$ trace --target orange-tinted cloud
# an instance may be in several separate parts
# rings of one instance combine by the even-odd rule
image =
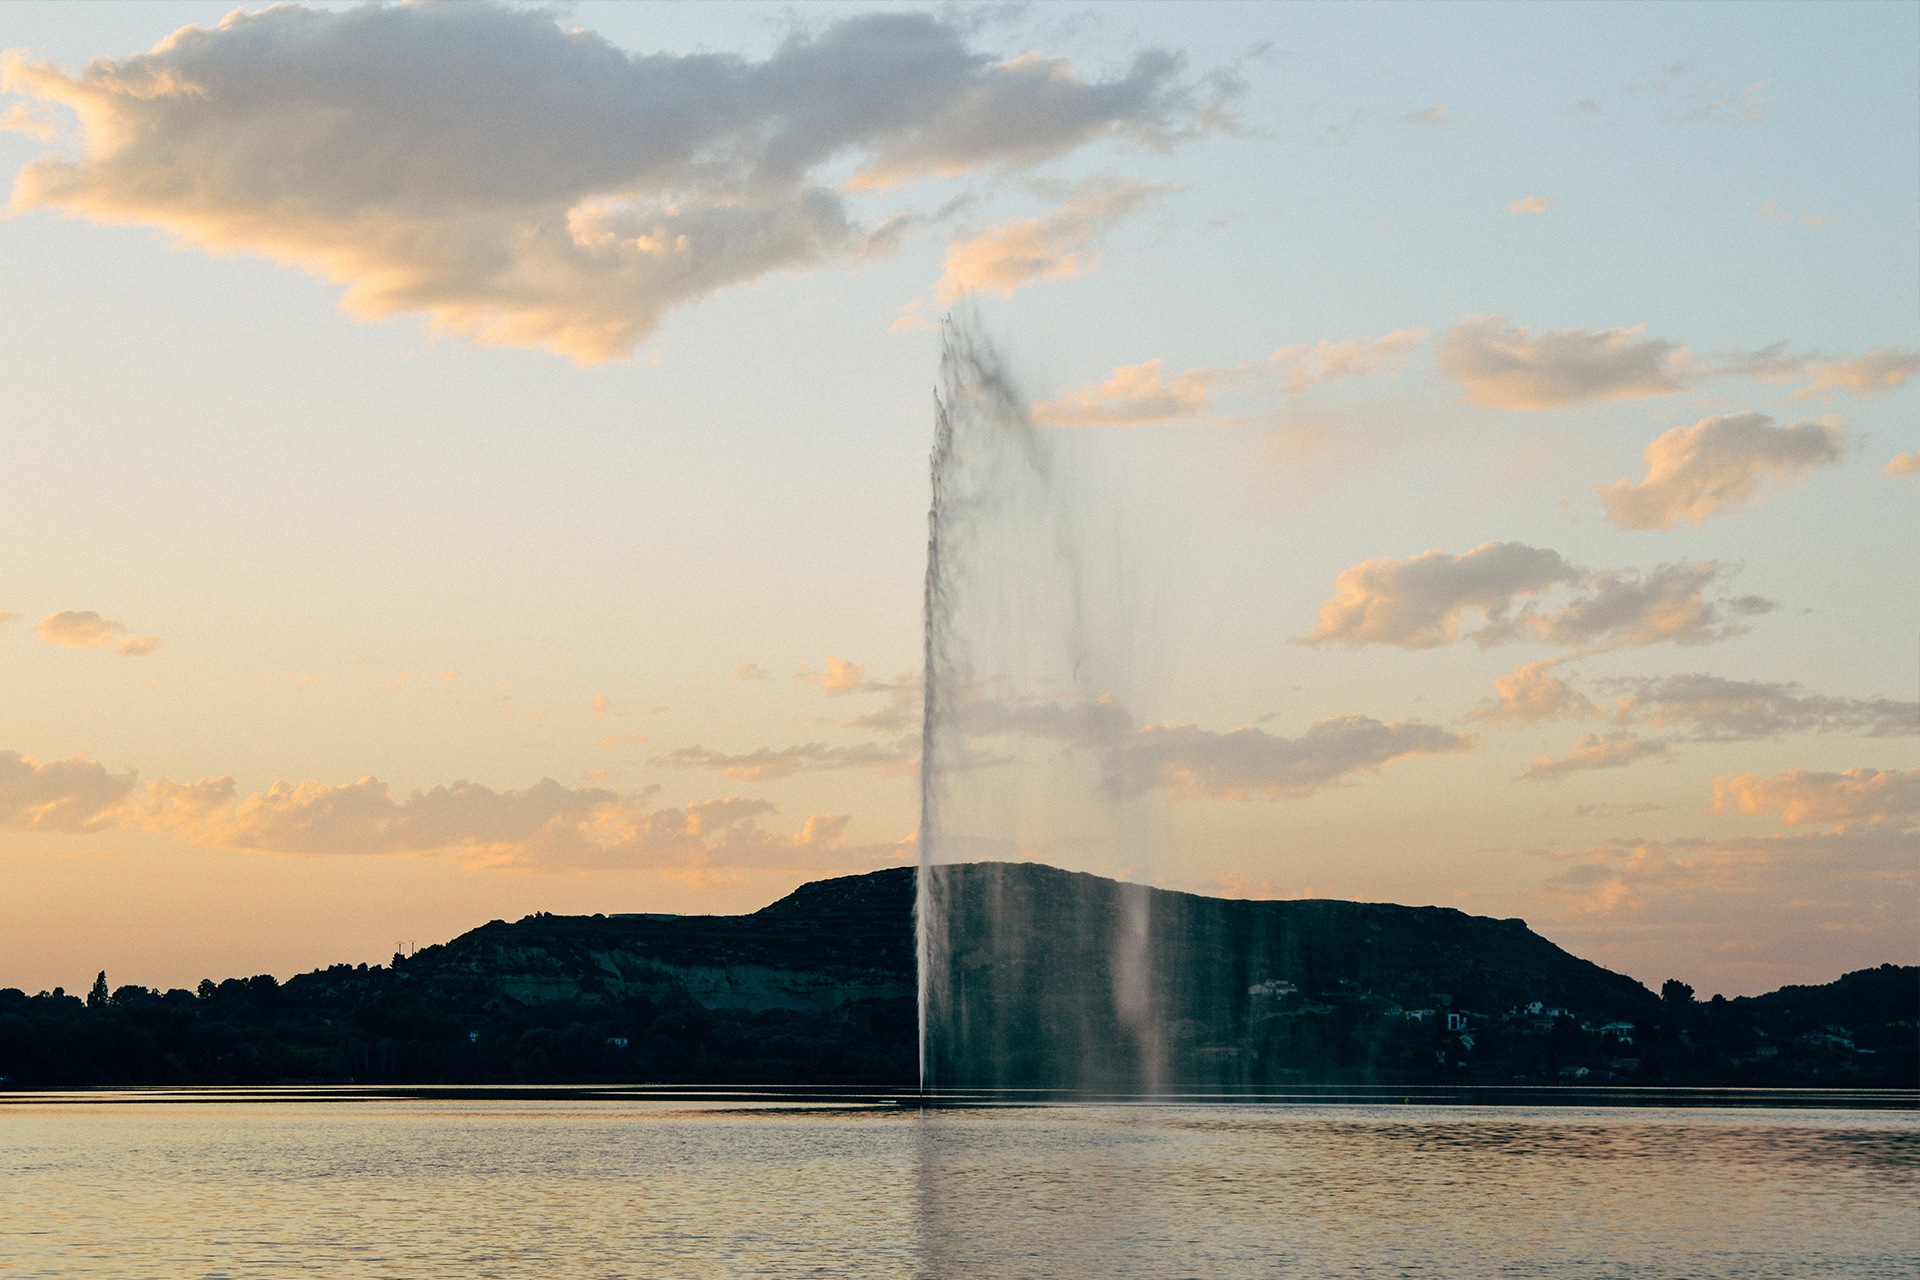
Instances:
[[[0,751],[0,831],[33,831],[84,832],[117,827],[116,814],[122,812],[137,783],[135,773],[113,774],[96,762],[78,758],[44,762],[11,751]]]
[[[1497,700],[1485,701],[1471,714],[1471,718],[1483,719],[1493,726],[1511,723],[1525,725],[1556,718],[1577,718],[1599,714],[1598,710],[1589,698],[1549,672],[1564,659],[1548,659],[1518,667],[1508,675],[1495,680]]]
[[[1439,342],[1437,370],[1458,386],[1466,403],[1513,410],[1547,410],[1587,403],[1664,396],[1690,390],[1709,379],[1738,377],[1775,382],[1811,381],[1788,397],[1791,401],[1842,390],[1867,398],[1900,387],[1920,370],[1920,352],[1876,348],[1857,356],[1830,357],[1792,353],[1781,344],[1761,350],[1699,355],[1670,340],[1645,336],[1646,325],[1602,330],[1574,329],[1540,332],[1514,324],[1505,316],[1470,316],[1461,321]]]
[[[73,611],[69,610],[48,615],[35,624],[34,633],[41,642],[83,649],[111,649],[122,656],[135,657],[147,655],[159,649],[162,643],[157,636],[136,636],[124,623],[104,618],[95,611]]]
[[[1427,330],[1417,327],[1392,332],[1377,339],[1363,337],[1337,343],[1326,341],[1281,347],[1265,359],[1233,367],[1192,367],[1169,379],[1159,359],[1117,368],[1105,383],[1085,385],[1050,402],[1033,404],[1028,414],[1033,421],[1048,425],[1084,427],[1191,421],[1234,425],[1247,419],[1225,415],[1214,405],[1215,394],[1234,389],[1260,395],[1299,395],[1324,382],[1334,379],[1396,373],[1399,362],[1424,342]]]
[[[1540,757],[1534,760],[1524,777],[1536,781],[1557,779],[1573,772],[1622,767],[1643,759],[1668,755],[1669,745],[1662,739],[1640,739],[1631,734],[1615,732],[1604,735],[1583,734],[1563,758]]]
[[[1737,741],[1779,737],[1800,732],[1844,732],[1873,738],[1920,735],[1920,704],[1883,698],[1861,700],[1804,692],[1796,684],[1731,680],[1698,672],[1654,678],[1619,677],[1598,683],[1616,692],[1616,705],[1610,719],[1619,724],[1642,723],[1663,728],[1686,726],[1689,739],[1700,741]]]
[[[576,871],[650,867],[655,869],[805,867],[804,854],[838,842],[847,824],[842,815],[815,815],[796,837],[762,829],[757,820],[775,810],[767,801],[734,796],[673,807],[649,808],[641,799],[595,787],[569,788],[547,778],[521,791],[503,791],[464,781],[398,797],[374,777],[347,784],[278,781],[265,791],[242,796],[230,776],[187,783],[165,780],[137,786],[134,773],[114,774],[95,762],[79,759],[43,762],[8,751],[0,754],[0,830],[79,832],[138,828],[201,846],[291,856],[409,856],[446,858],[476,868],[534,871]]]
[[[1886,476],[1895,478],[1920,475],[1920,451],[1895,455],[1886,465],[1882,472]]]
[[[935,301],[946,305],[972,292],[996,292],[1009,297],[1019,288],[1038,281],[1068,278],[1092,272],[1098,265],[1097,243],[1103,235],[1149,200],[1171,188],[1164,185],[1106,179],[1087,183],[1078,195],[1054,211],[1038,217],[1006,223],[953,242],[946,251],[944,273],[934,286]]]
[[[1754,774],[1730,775],[1714,779],[1713,812],[1738,811],[1749,814],[1778,812],[1784,825],[1860,820],[1875,822],[1920,816],[1920,768],[1903,771],[1856,768],[1839,773],[1793,770],[1766,779]]]
[[[1703,419],[1692,427],[1670,429],[1643,451],[1648,473],[1639,483],[1625,480],[1595,488],[1610,521],[1623,528],[1672,530],[1682,519],[1696,525],[1717,512],[1735,508],[1755,498],[1766,475],[1781,483],[1802,479],[1811,471],[1840,461],[1844,429],[1833,419],[1775,427],[1768,416],[1751,412]]]
[[[31,101],[6,116],[10,127],[41,133],[51,106],[78,118],[79,157],[48,156],[21,169],[12,208],[50,209],[104,223],[152,226],[214,253],[254,253],[344,285],[343,308],[366,321],[424,312],[433,331],[487,344],[548,349],[589,364],[628,354],[673,308],[770,273],[856,260],[899,239],[893,218],[870,231],[850,221],[842,195],[816,173],[853,158],[860,186],[883,188],[923,174],[1025,169],[1101,139],[1124,137],[1159,147],[1232,124],[1221,95],[1197,94],[1174,53],[1143,51],[1120,77],[1086,81],[1064,61],[1031,53],[1002,63],[969,48],[964,26],[932,14],[860,12],[784,38],[764,62],[723,55],[628,55],[591,32],[563,29],[546,10],[468,3],[236,10],[214,28],[184,27],[144,55],[96,60],[74,76],[13,51],[0,66],[6,89]]]
[[[1386,644],[1409,649],[1431,648],[1463,638],[1462,626],[1471,611],[1480,612],[1486,625],[1464,635],[1484,647],[1524,639],[1565,646],[1633,647],[1663,642],[1694,644],[1711,642],[1744,629],[1731,615],[1751,615],[1771,610],[1772,602],[1752,596],[1721,603],[1707,601],[1705,592],[1727,568],[1717,563],[1662,565],[1648,571],[1626,570],[1589,571],[1567,563],[1554,551],[1518,543],[1489,543],[1457,556],[1436,549],[1400,562],[1384,558],[1365,561],[1337,575],[1334,595],[1319,609],[1319,626],[1290,642],[1309,646]],[[1573,591],[1563,603],[1543,608],[1537,600],[1558,587]]]
[[[1298,738],[1288,739],[1249,726],[1227,732],[1208,731],[1193,725],[1144,727],[1108,756],[1108,786],[1122,798],[1165,787],[1173,801],[1196,799],[1244,800],[1256,796],[1272,799],[1302,797],[1356,772],[1375,772],[1387,763],[1410,757],[1473,751],[1477,739],[1416,722],[1383,723],[1365,716],[1350,715],[1317,722]]]
[[[1462,127],[1473,123],[1473,119],[1452,110],[1447,103],[1444,102],[1403,114],[1398,118],[1405,124],[1437,129]]]
[[[854,769],[870,769],[884,776],[901,776],[912,772],[918,764],[918,741],[910,737],[891,744],[865,743],[837,746],[817,742],[785,748],[759,748],[750,752],[730,754],[710,749],[698,744],[676,749],[651,759],[650,763],[660,767],[713,770],[738,780],[769,781],[799,774]]]
[[[1553,409],[1579,403],[1668,395],[1692,385],[1687,349],[1661,339],[1644,337],[1645,326],[1604,330],[1571,329],[1535,334],[1531,328],[1513,326],[1505,316],[1476,316],[1461,321],[1442,339],[1438,351],[1438,372],[1456,383],[1468,403],[1515,410]]]
[[[1812,384],[1794,393],[1788,399],[1797,400],[1842,390],[1867,398],[1903,386],[1907,380],[1920,373],[1920,353],[1889,349],[1873,349],[1859,356],[1825,361],[1810,359],[1803,365],[1802,374],[1813,379]]]

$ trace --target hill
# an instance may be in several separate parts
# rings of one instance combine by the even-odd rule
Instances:
[[[1516,921],[1470,916],[1452,909],[1329,901],[1242,902],[1158,890],[1032,864],[972,864],[946,869],[942,885],[956,904],[941,966],[951,1009],[975,1034],[932,1038],[937,1080],[953,1085],[1112,1085],[1147,1067],[1159,1087],[1272,1088],[1297,1083],[1626,1083],[1896,1086],[1920,1084],[1920,970],[1887,966],[1751,999],[1699,1003],[1677,982],[1660,998],[1632,980],[1570,955]],[[0,989],[0,1074],[12,1088],[88,1084],[269,1082],[863,1084],[910,1088],[918,1074],[911,868],[810,883],[758,912],[740,916],[603,915],[495,921],[385,966],[338,965],[277,983],[271,976],[202,982],[197,992],[97,987],[88,998]]]

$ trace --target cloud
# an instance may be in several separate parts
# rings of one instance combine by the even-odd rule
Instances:
[[[1127,744],[1137,732],[1133,715],[1108,694],[1091,701],[1043,700],[1028,701],[974,697],[960,699],[951,713],[961,732],[978,737],[1009,735],[1046,739],[1086,749],[1113,749]]]
[[[772,675],[753,663],[746,663],[734,667],[729,673],[732,678],[746,681],[763,680],[770,680]]]
[[[1840,461],[1844,430],[1834,418],[1776,428],[1768,416],[1751,412],[1703,419],[1692,427],[1674,428],[1656,439],[1643,451],[1648,473],[1639,483],[1625,480],[1595,488],[1610,521],[1623,528],[1672,530],[1683,518],[1695,526],[1717,512],[1737,507],[1753,499],[1766,474],[1783,483],[1801,479],[1814,470]]]
[[[1519,667],[1508,675],[1495,680],[1497,701],[1483,700],[1481,706],[1470,714],[1470,718],[1485,719],[1491,726],[1512,723],[1526,725],[1557,718],[1578,718],[1598,714],[1598,710],[1589,698],[1548,672],[1566,659],[1548,659]]]
[[[1053,401],[1033,404],[1029,412],[1032,420],[1045,425],[1085,427],[1188,421],[1237,426],[1247,419],[1221,415],[1212,398],[1221,391],[1238,390],[1267,395],[1301,395],[1324,382],[1335,379],[1397,373],[1397,364],[1425,341],[1426,329],[1416,327],[1392,332],[1376,339],[1364,337],[1337,343],[1326,341],[1281,347],[1262,360],[1231,367],[1196,366],[1168,379],[1160,359],[1118,368],[1105,383],[1086,385]]]
[[[1897,478],[1920,474],[1920,451],[1895,455],[1886,465],[1882,472],[1885,476]]]
[[[918,741],[909,737],[889,745],[867,743],[842,746],[814,743],[784,748],[761,748],[743,754],[727,754],[696,744],[656,756],[648,763],[661,767],[714,770],[736,780],[769,781],[799,774],[854,769],[871,769],[883,776],[899,776],[913,772],[918,763]]]
[[[1644,336],[1646,325],[1604,330],[1570,329],[1538,333],[1503,316],[1471,316],[1460,321],[1440,342],[1437,352],[1437,371],[1457,385],[1467,403],[1514,410],[1545,410],[1586,403],[1661,396],[1689,391],[1708,379],[1739,377],[1775,382],[1812,381],[1788,397],[1789,401],[1845,390],[1866,398],[1898,388],[1920,371],[1920,352],[1877,348],[1856,356],[1831,357],[1791,353],[1780,344],[1762,350],[1699,355],[1669,340]]]
[[[13,209],[51,209],[103,223],[152,226],[214,253],[255,253],[345,286],[342,307],[366,321],[424,312],[431,330],[485,344],[550,349],[587,365],[630,353],[671,309],[781,270],[807,270],[886,249],[901,226],[858,227],[820,171],[852,161],[855,188],[880,191],[924,175],[1023,170],[1106,138],[1162,149],[1210,130],[1232,130],[1231,85],[1216,78],[1210,99],[1190,85],[1178,54],[1148,49],[1118,77],[1086,81],[1066,61],[1033,53],[1002,61],[968,47],[964,27],[932,14],[860,13],[785,39],[764,62],[724,54],[628,55],[591,32],[563,30],[546,11],[472,3],[375,5],[331,12],[288,5],[231,14],[215,28],[184,27],[144,55],[94,61],[75,76],[12,51],[0,66],[5,89],[33,101],[7,120],[34,132],[52,105],[78,119],[79,157],[49,156],[22,167],[13,192]]]
[[[1019,738],[1048,741],[1098,756],[1105,790],[1121,800],[1166,787],[1174,800],[1301,797],[1357,771],[1374,771],[1395,759],[1473,750],[1478,739],[1417,722],[1387,724],[1357,715],[1324,720],[1292,740],[1251,727],[1218,733],[1191,725],[1138,727],[1133,715],[1109,695],[1092,700],[993,698],[972,691],[957,696],[950,710],[952,727],[970,739]],[[869,768],[884,776],[910,774],[919,767],[918,734],[906,734],[889,743],[840,746],[818,743],[729,754],[696,745],[663,754],[649,763],[666,767],[716,770],[739,780],[767,781],[803,773]],[[975,755],[955,767],[1005,764],[1008,755]]]
[[[1437,549],[1406,560],[1371,559],[1344,571],[1335,580],[1335,594],[1319,609],[1319,626],[1290,642],[1310,646],[1387,644],[1412,650],[1435,647],[1459,640],[1468,611],[1482,613],[1487,625],[1466,635],[1483,647],[1524,638],[1564,646],[1633,647],[1668,641],[1684,644],[1707,643],[1739,632],[1743,627],[1726,613],[1748,615],[1770,611],[1773,602],[1747,596],[1719,605],[1703,595],[1726,568],[1718,563],[1661,565],[1643,574],[1635,570],[1588,571],[1565,562],[1556,552],[1519,543],[1489,543],[1457,556]],[[1567,602],[1542,610],[1536,599],[1559,586],[1575,589]]]
[[[1696,672],[1657,678],[1619,678],[1602,684],[1621,691],[1612,719],[1617,723],[1643,723],[1658,727],[1691,726],[1690,741],[1737,741],[1770,738],[1804,732],[1849,732],[1873,738],[1920,735],[1920,703],[1884,699],[1860,700],[1801,693],[1797,684],[1735,681]]]
[[[1585,818],[1604,819],[1626,815],[1634,815],[1662,810],[1665,806],[1659,803],[1642,801],[1629,804],[1617,804],[1610,802],[1604,802],[1575,806],[1573,811],[1576,816]]]
[[[98,763],[77,757],[44,763],[12,751],[0,751],[0,831],[86,832],[114,827],[137,782],[135,773],[112,774]]]
[[[837,696],[860,691],[866,686],[864,667],[829,655],[825,661],[824,668],[817,681],[821,691],[829,696]]]
[[[111,648],[122,656],[135,657],[148,655],[161,647],[162,641],[156,636],[135,636],[124,623],[103,618],[96,612],[90,611],[61,611],[44,617],[35,625],[34,633],[41,642],[83,649]]]
[[[17,618],[19,615],[9,611],[0,610],[0,626],[3,626]]]
[[[1474,749],[1477,739],[1416,722],[1384,724],[1366,716],[1351,715],[1318,722],[1298,738],[1284,738],[1248,726],[1228,732],[1207,731],[1193,726],[1147,726],[1109,756],[1107,786],[1121,797],[1131,797],[1158,786],[1167,788],[1173,801],[1198,798],[1240,800],[1259,795],[1271,799],[1305,796],[1356,771],[1374,772],[1389,762],[1407,757],[1464,752]]]
[[[1703,102],[1687,111],[1683,119],[1688,122],[1697,122],[1717,119],[1728,113],[1741,123],[1756,123],[1765,118],[1771,111],[1772,98],[1762,94],[1772,81],[1761,81],[1752,85],[1737,95],[1727,93]],[[1703,96],[1702,91],[1696,90],[1686,95],[1687,99],[1697,100]]]
[[[1039,217],[1005,223],[979,234],[954,241],[946,251],[944,273],[934,286],[935,301],[945,305],[975,291],[996,291],[1006,296],[1035,281],[1069,278],[1094,271],[1099,261],[1094,246],[1104,234],[1147,201],[1173,188],[1165,184],[1099,178],[1083,185],[1079,194],[1052,212]]]
[[[1438,129],[1464,126],[1473,123],[1472,118],[1453,112],[1445,102],[1406,113],[1398,117],[1403,123]]]
[[[1635,647],[1665,642],[1690,645],[1711,643],[1746,631],[1736,617],[1764,615],[1776,606],[1772,601],[1751,595],[1718,602],[1705,600],[1705,591],[1727,568],[1719,562],[1664,564],[1643,574],[1636,570],[1606,570],[1587,574],[1581,584],[1581,594],[1563,606],[1541,613],[1525,611],[1491,625],[1474,638],[1484,647],[1503,639],[1526,638],[1567,646]]]
[[[1797,372],[1813,379],[1812,385],[1790,395],[1788,400],[1800,400],[1844,389],[1865,398],[1901,387],[1911,378],[1920,373],[1920,353],[1893,349],[1872,349],[1858,356],[1830,360],[1806,359]]]
[[[1920,768],[1903,771],[1856,768],[1837,773],[1791,770],[1766,780],[1755,774],[1729,775],[1714,779],[1712,809],[1716,813],[1736,810],[1751,815],[1778,812],[1784,825],[1861,820],[1877,823],[1920,815]]]
[[[1535,781],[1556,779],[1574,772],[1627,766],[1639,760],[1669,754],[1669,745],[1662,739],[1640,739],[1628,733],[1611,733],[1604,735],[1584,734],[1572,745],[1566,757],[1556,760],[1550,757],[1536,758],[1523,777]]]
[[[1054,401],[1034,404],[1029,411],[1033,421],[1046,425],[1083,427],[1123,425],[1186,420],[1209,420],[1214,418],[1210,392],[1226,376],[1223,370],[1204,367],[1191,368],[1168,380],[1163,370],[1163,361],[1157,358],[1138,365],[1118,367],[1104,384],[1089,384]]]
[[[1479,316],[1463,319],[1442,339],[1438,349],[1438,371],[1459,386],[1467,403],[1516,410],[1552,409],[1579,403],[1667,395],[1691,386],[1686,349],[1661,339],[1643,337],[1645,325],[1599,331],[1572,329],[1535,334],[1531,328],[1516,327],[1504,316]]]
[[[1818,215],[1805,212],[1793,212],[1781,211],[1777,200],[1769,199],[1761,204],[1756,212],[1758,217],[1786,223],[1812,227],[1829,225],[1833,223],[1834,218],[1826,215]]]
[[[1699,837],[1665,841],[1623,840],[1543,855],[1567,868],[1547,878],[1544,888],[1579,914],[1600,917],[1636,916],[1666,907],[1676,925],[1694,926],[1714,917],[1724,947],[1729,933],[1738,938],[1738,921],[1776,932],[1792,927],[1801,956],[1818,931],[1861,925],[1883,914],[1890,901],[1911,901],[1910,888],[1917,878],[1911,853],[1913,833],[1894,824],[1870,824],[1831,831],[1725,838]],[[1888,939],[1908,935],[1911,920],[1899,919],[1885,932]]]
[[[888,703],[878,711],[862,714],[843,722],[845,727],[888,733],[897,733],[917,728],[922,714],[923,694],[918,678],[902,677],[886,688]]]
[[[1436,647],[1456,640],[1464,612],[1477,608],[1490,622],[1504,619],[1517,597],[1532,597],[1554,586],[1579,581],[1584,572],[1562,560],[1557,552],[1516,543],[1488,543],[1458,556],[1436,549],[1401,562],[1378,557],[1347,569],[1335,579],[1335,596],[1321,606],[1318,627],[1293,642],[1317,647],[1336,643],[1352,647],[1378,643],[1413,649]]]
[[[652,810],[641,799],[596,787],[568,788],[547,778],[521,791],[502,791],[464,781],[396,798],[387,785],[371,777],[346,785],[278,781],[266,791],[242,796],[230,776],[187,783],[163,780],[139,786],[133,773],[114,774],[83,758],[41,763],[13,752],[0,752],[0,830],[80,832],[138,828],[201,846],[288,856],[440,856],[477,868],[546,871],[562,870],[817,867],[810,855],[838,841],[848,824],[844,815],[814,815],[796,837],[764,830],[756,820],[775,811],[767,801],[735,796]]]
[[[1557,202],[1554,197],[1542,196],[1527,196],[1511,202],[1508,207],[1508,212],[1517,213],[1543,214],[1552,210]]]

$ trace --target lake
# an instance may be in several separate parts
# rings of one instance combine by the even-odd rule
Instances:
[[[1920,1273],[1920,1110],[1830,1105],[1713,1107],[1437,1105],[1417,1099],[1162,1105],[910,1106],[882,1096],[679,1091],[203,1090],[0,1095],[0,1273],[8,1277],[543,1277],[755,1277],[1298,1277],[1912,1277]]]

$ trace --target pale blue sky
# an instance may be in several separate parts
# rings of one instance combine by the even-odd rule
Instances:
[[[1340,574],[1364,562],[1519,541],[1592,571],[1722,561],[1714,596],[1762,595],[1778,605],[1717,644],[1608,646],[1552,669],[1604,708],[1633,680],[1695,672],[1858,702],[1915,699],[1914,480],[1881,473],[1919,443],[1911,384],[1803,396],[1800,381],[1689,374],[1685,390],[1522,410],[1472,402],[1436,355],[1464,317],[1494,314],[1536,334],[1641,327],[1713,368],[1770,348],[1828,363],[1920,345],[1920,5],[1151,5],[931,10],[992,61],[1031,52],[1067,59],[1086,81],[1122,77],[1142,48],[1179,50],[1197,95],[1215,73],[1239,79],[1238,125],[1158,151],[1135,140],[1095,141],[1043,161],[843,194],[855,222],[974,203],[909,233],[891,257],[778,271],[671,309],[629,357],[584,368],[550,352],[429,337],[416,314],[365,324],[339,311],[340,288],[245,250],[30,208],[0,222],[6,522],[0,661],[7,752],[176,782],[232,777],[237,796],[377,777],[396,797],[465,780],[497,792],[601,788],[650,813],[733,795],[774,804],[754,830],[797,838],[811,814],[848,815],[841,839],[734,866],[721,853],[479,870],[475,828],[444,848],[294,850],[101,810],[92,820],[8,819],[0,985],[78,987],[104,964],[115,979],[163,984],[366,958],[532,910],[750,910],[803,880],[911,858],[912,778],[852,768],[759,779],[659,764],[667,752],[881,742],[839,723],[885,702],[794,681],[836,656],[888,681],[916,670],[935,332],[895,321],[930,313],[950,245],[1065,209],[1088,178],[1166,186],[1079,243],[1081,268],[977,300],[1032,400],[1049,401],[1155,359],[1167,376],[1419,328],[1426,337],[1389,370],[1231,402],[1250,425],[1100,427],[1072,433],[1127,518],[1124,556],[1156,655],[1140,720],[1297,737],[1347,714],[1476,734],[1475,750],[1362,767],[1309,794],[1134,802],[1156,845],[1036,844],[1033,856],[1194,890],[1359,896],[1521,916],[1577,952],[1655,983],[1669,975],[1730,994],[1915,958],[1912,802],[1864,801],[1824,825],[1712,806],[1715,779],[1915,769],[1914,730],[1798,729],[1715,743],[1682,726],[1563,717],[1504,727],[1469,718],[1499,678],[1568,645],[1301,647]],[[1642,451],[1667,430],[1742,412],[1832,422],[1836,458],[1670,531],[1608,523],[1594,487],[1645,475]],[[575,5],[544,9],[630,53],[773,55],[797,19],[815,33],[873,6]],[[221,4],[20,4],[0,13],[0,44],[72,73],[224,16]],[[164,643],[145,657],[38,641],[35,624],[62,611],[92,611]],[[1587,733],[1668,744],[1631,764],[1513,781]],[[54,106],[58,137],[0,133],[0,164],[80,153],[73,117]],[[852,152],[813,174],[831,188],[853,176]]]

